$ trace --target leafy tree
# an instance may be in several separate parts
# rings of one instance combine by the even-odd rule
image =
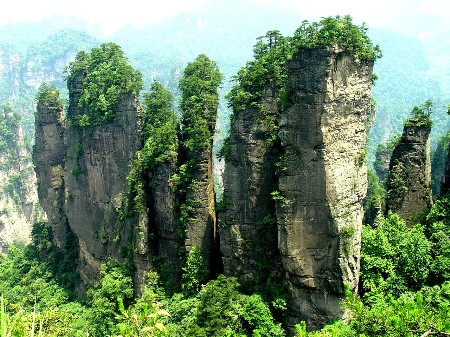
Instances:
[[[149,92],[144,95],[144,107],[141,114],[142,130],[142,137],[144,140],[144,147],[140,154],[140,160],[143,165],[143,169],[154,169],[155,165],[176,158],[178,145],[177,132],[178,123],[174,112],[173,101],[173,97],[171,93],[163,87],[161,83],[154,81],[151,85]]]
[[[217,109],[219,101],[218,88],[222,81],[222,77],[215,62],[211,61],[206,55],[201,54],[194,61],[189,63],[184,70],[182,79],[180,81],[181,96],[180,99],[180,106],[182,122],[182,132],[183,146],[193,157],[198,154],[206,148],[211,148],[214,134],[217,115]]]
[[[432,257],[431,268],[432,278],[435,283],[442,282],[446,280],[450,280],[450,195],[447,194],[436,200],[426,218],[426,232],[432,244]]]
[[[364,201],[364,224],[373,224],[377,216],[383,214],[385,205],[386,192],[382,185],[381,185],[378,177],[373,170],[368,170],[368,190],[367,195]]]
[[[78,84],[77,81],[82,81],[79,95],[74,103],[80,110],[78,115],[73,115],[73,107],[68,116],[76,126],[83,127],[94,126],[110,122],[115,119],[115,111],[120,100],[127,96],[133,96],[137,97],[143,85],[141,74],[130,66],[127,59],[119,46],[113,43],[104,43],[100,47],[92,49],[90,53],[83,52],[79,52],[76,57],[75,61],[70,64],[67,70],[67,81],[69,87],[73,92]]]
[[[431,261],[431,245],[424,233],[423,227],[419,225],[408,229],[402,219],[397,215],[390,212],[386,219],[380,219],[374,228],[364,225],[362,239],[361,262],[361,276],[365,297],[369,301],[391,294],[397,296],[410,289],[417,290],[426,283],[429,273],[429,269]]]
[[[341,16],[323,18],[320,22],[310,23],[305,20],[292,37],[283,37],[279,31],[270,31],[264,36],[259,37],[254,47],[254,60],[247,63],[233,79],[235,83],[227,97],[234,111],[240,111],[252,107],[258,108],[258,103],[267,87],[281,89],[287,76],[285,64],[300,49],[311,49],[338,45],[345,51],[353,53],[358,57],[365,60],[375,60],[381,57],[381,52],[378,46],[373,44],[367,34],[367,29],[366,25],[358,26],[354,25],[350,16]]]
[[[133,287],[132,278],[126,275],[123,269],[110,265],[103,265],[101,271],[101,280],[95,284],[93,288],[89,289],[87,293],[88,301],[90,308],[91,319],[90,320],[92,325],[90,331],[93,336],[103,336],[111,334],[115,329],[115,323],[114,319],[116,314],[119,313],[119,304],[129,304],[133,296]]]
[[[414,107],[411,112],[411,117],[403,124],[406,126],[426,126],[431,127],[432,125],[432,121],[430,118],[431,113],[433,112],[432,107],[433,109],[433,104],[431,100],[428,100],[423,104],[419,106],[420,107],[416,106]]]
[[[36,100],[38,103],[51,110],[57,111],[61,111],[63,104],[58,88],[56,86],[48,84],[44,82],[40,85],[36,95]]]
[[[145,187],[146,181],[145,177],[149,171],[154,172],[158,165],[176,160],[178,153],[178,142],[177,133],[178,123],[174,111],[172,94],[158,82],[154,81],[151,85],[150,90],[144,96],[144,106],[141,112],[141,135],[143,142],[143,148],[136,152],[131,171],[128,177],[128,183],[130,188],[129,203],[129,208],[139,212],[144,212]]]
[[[381,51],[378,45],[373,45],[367,33],[367,28],[365,25],[357,26],[353,24],[351,16],[347,16],[342,17],[340,16],[323,18],[320,22],[309,23],[308,21],[303,21],[302,25],[297,29],[294,35],[294,42],[301,48],[316,48],[324,46],[339,46],[345,51],[353,53],[359,58],[365,60],[370,60],[374,61],[382,56]]]
[[[207,278],[209,273],[207,262],[204,256],[204,253],[200,247],[194,246],[189,253],[186,263],[186,266],[182,268],[184,273],[182,276],[182,287],[183,293],[187,296],[192,296],[198,293],[202,284],[206,283]]]

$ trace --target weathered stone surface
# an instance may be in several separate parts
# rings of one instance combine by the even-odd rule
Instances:
[[[171,161],[159,164],[154,171],[148,171],[148,182],[149,186],[147,196],[148,211],[147,226],[153,237],[151,244],[151,249],[147,257],[149,267],[151,264],[150,258],[154,257],[158,257],[158,265],[162,280],[174,287],[180,280],[181,272],[180,253],[180,249],[184,247],[182,237],[183,233],[179,227],[175,212],[175,196],[171,180],[172,175],[176,173],[176,159],[172,159]]]
[[[224,273],[235,276],[244,282],[267,282],[270,277],[279,274],[281,265],[277,247],[277,231],[275,215],[275,204],[270,194],[275,188],[275,164],[277,157],[276,148],[266,140],[268,132],[267,124],[256,110],[234,111],[234,123],[230,131],[230,140],[231,150],[225,166],[223,204],[226,209],[219,214],[219,225],[221,249],[223,255]],[[274,90],[267,90],[263,104],[265,110],[275,112],[269,119],[274,121],[277,110],[277,95]]]
[[[200,157],[193,173],[193,179],[195,186],[187,191],[186,196],[193,208],[191,214],[191,218],[186,228],[185,243],[185,248],[188,253],[194,246],[199,247],[209,256],[211,252],[212,247],[216,234],[215,196],[214,191],[214,174],[212,154],[212,143],[210,147],[201,152]]]
[[[431,182],[430,147],[429,135],[432,128],[426,126],[413,126],[405,126],[403,132],[400,142],[394,149],[389,166],[389,172],[387,183],[386,212],[391,211],[398,214],[410,225],[414,223],[419,213],[425,209],[430,207],[432,203]]]
[[[288,77],[285,90],[289,93],[291,102],[288,107],[279,107],[277,90],[267,90],[262,102],[266,113],[263,120],[252,110],[236,112],[230,135],[231,153],[226,164],[224,176],[224,201],[227,209],[220,215],[220,233],[225,273],[238,276],[243,281],[254,281],[262,266],[266,266],[265,280],[281,272],[290,296],[286,324],[291,328],[301,320],[305,320],[310,328],[319,327],[334,317],[342,317],[339,302],[344,298],[344,283],[348,283],[351,289],[355,290],[358,282],[361,232],[363,212],[362,203],[367,190],[367,169],[365,163],[365,150],[369,117],[371,113],[371,78],[373,63],[360,61],[353,56],[339,50],[323,48],[315,50],[300,50],[287,65]],[[278,125],[281,144],[270,144],[265,138],[269,125]]]
[[[37,190],[42,207],[47,215],[47,221],[52,230],[53,240],[56,245],[60,248],[64,246],[68,232],[68,225],[65,213],[65,186],[64,179],[65,157],[66,150],[64,140],[64,115],[62,106],[54,107],[49,106],[44,102],[39,101],[37,105],[35,120],[35,143],[33,151],[33,160],[37,177]]]
[[[31,235],[32,224],[46,216],[39,205],[36,187],[36,177],[33,167],[30,150],[25,144],[23,133],[21,126],[17,125],[9,130],[9,137],[14,139],[13,143],[0,151],[0,253],[6,253],[10,245],[15,242],[19,242],[30,243]],[[13,113],[8,110],[0,112],[0,116],[3,120],[14,119]]]
[[[122,211],[125,207],[125,198],[128,191],[127,177],[134,154],[140,145],[138,135],[138,103],[135,97],[125,97],[118,103],[113,121],[107,124],[84,128],[80,128],[73,125],[67,127],[66,135],[67,155],[64,177],[66,185],[66,199],[65,210],[70,227],[78,239],[80,248],[80,260],[79,269],[82,279],[91,284],[99,274],[100,264],[106,262],[107,256],[120,261],[126,252],[131,253],[133,230],[123,217]],[[79,76],[75,82],[73,88],[69,88],[70,98],[69,115],[74,116],[82,112],[78,110],[76,103],[83,78]]]
[[[361,231],[363,213],[362,202],[367,190],[367,169],[365,163],[365,152],[368,118],[371,113],[371,86],[372,62],[363,62],[350,55],[334,49],[319,49],[315,50],[300,50],[288,66],[288,78],[287,83],[293,105],[281,113],[279,120],[279,134],[284,152],[282,164],[284,168],[279,178],[279,191],[282,198],[277,205],[278,242],[291,299],[289,306],[287,324],[292,327],[299,319],[306,320],[309,327],[319,327],[331,319],[342,315],[339,303],[344,296],[344,282],[354,290],[358,284]]]

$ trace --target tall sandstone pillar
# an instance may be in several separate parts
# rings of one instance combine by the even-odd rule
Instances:
[[[80,252],[79,271],[82,278],[85,282],[92,283],[98,277],[101,264],[106,262],[108,256],[120,262],[123,253],[132,249],[132,231],[121,213],[125,206],[125,200],[128,190],[127,178],[134,155],[140,144],[138,134],[138,100],[131,95],[124,97],[118,102],[114,120],[108,123],[84,128],[73,125],[68,126],[66,134],[67,152],[66,167],[64,176],[66,184],[66,214],[71,228],[78,239]],[[75,116],[83,113],[77,105],[84,75],[79,74],[69,88],[70,97],[69,116]],[[146,230],[140,230],[138,235],[144,236],[145,243],[140,251],[141,255],[145,255],[148,248]]]
[[[63,108],[58,96],[57,100],[45,99],[38,99],[35,118],[35,143],[33,151],[33,161],[37,178],[38,197],[41,205],[47,216],[47,220],[49,225],[52,230],[53,241],[59,248],[63,248],[69,231],[65,210],[65,186],[64,175],[66,147],[65,149],[64,134],[65,130]]]
[[[395,147],[390,160],[387,182],[386,212],[391,211],[401,216],[408,225],[413,225],[420,212],[432,206],[431,179],[430,146],[429,134],[431,130],[430,126],[410,124],[405,126],[400,141]]]
[[[241,282],[263,284],[273,278],[277,279],[280,273],[280,263],[277,245],[277,232],[275,204],[270,193],[276,188],[275,164],[278,160],[277,147],[267,142],[268,125],[270,121],[258,119],[259,112],[254,109],[248,109],[241,111],[234,111],[234,122],[230,129],[229,147],[230,147],[223,178],[224,184],[223,205],[225,210],[220,213],[219,220],[219,225],[221,249],[225,274],[238,277]],[[278,90],[267,88],[261,103],[265,110],[272,112],[268,117],[272,123],[275,123],[278,110]]]
[[[367,190],[367,168],[365,164],[365,151],[368,127],[368,119],[371,114],[371,80],[373,61],[359,61],[352,55],[335,48],[300,50],[288,64],[288,76],[287,85],[293,105],[283,111],[279,119],[279,133],[284,151],[283,169],[279,177],[279,192],[282,198],[277,204],[278,243],[290,298],[287,323],[290,327],[304,319],[310,328],[319,327],[334,317],[342,317],[342,312],[339,303],[344,297],[344,284],[348,284],[353,291],[358,285],[361,233],[363,214],[362,202]]]
[[[344,297],[344,284],[355,290],[358,282],[361,234],[363,211],[362,202],[367,190],[367,168],[365,162],[365,149],[371,111],[371,89],[372,61],[362,61],[336,48],[320,48],[311,50],[299,50],[287,64],[287,80],[283,91],[289,93],[289,102],[281,107],[277,89],[266,89],[262,104],[267,113],[265,123],[259,123],[254,110],[235,111],[229,143],[230,149],[224,176],[224,202],[226,209],[220,216],[220,233],[225,273],[238,276],[244,281],[250,281],[263,272],[267,281],[272,276],[281,275],[289,292],[287,325],[292,328],[302,320],[306,321],[309,328],[318,328],[333,318],[343,316],[339,303]],[[266,127],[273,123],[279,127],[278,135],[281,143],[270,145],[264,137]],[[265,279],[260,277],[259,284]]]

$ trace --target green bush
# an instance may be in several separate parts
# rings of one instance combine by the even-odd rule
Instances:
[[[67,70],[67,80],[69,88],[74,92],[78,80],[82,80],[80,93],[75,103],[76,107],[80,109],[79,114],[73,115],[74,108],[68,114],[69,119],[78,127],[87,127],[105,124],[111,122],[115,117],[115,111],[120,100],[127,96],[131,96],[138,97],[139,93],[143,86],[142,76],[139,71],[132,68],[120,47],[113,43],[104,43],[100,47],[92,49],[90,53],[83,52],[79,52],[76,57],[75,61],[70,64]]]
[[[374,228],[364,225],[362,239],[361,262],[361,277],[366,298],[369,302],[381,296],[386,296],[390,294],[396,297],[408,290],[419,290],[428,279],[431,261],[431,244],[425,236],[423,227],[419,225],[412,228],[407,228],[403,220],[396,214],[390,213],[386,219],[379,219]]]
[[[186,263],[185,267],[183,267],[182,284],[182,288],[183,292],[187,297],[192,296],[196,294],[200,291],[200,287],[206,282],[209,275],[209,271],[207,263],[202,249],[194,245],[189,253]]]

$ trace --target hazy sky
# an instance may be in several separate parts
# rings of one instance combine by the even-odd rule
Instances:
[[[105,34],[110,34],[125,24],[130,23],[139,28],[149,23],[158,21],[206,3],[211,0],[129,0],[123,1],[107,0],[13,0],[3,4],[0,14],[0,25],[10,22],[16,22],[28,20],[36,20],[52,15],[74,16],[93,24],[98,24]],[[256,4],[262,2],[273,6],[282,7],[297,12],[306,19],[317,20],[324,16],[349,14],[353,16],[356,22],[365,22],[372,27],[389,27],[407,31],[429,26],[444,24],[450,19],[450,0],[241,0]],[[229,1],[222,0],[223,6],[229,5]]]

